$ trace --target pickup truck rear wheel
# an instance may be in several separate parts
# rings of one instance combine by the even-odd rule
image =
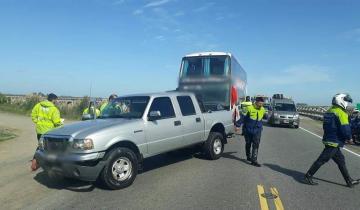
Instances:
[[[223,142],[224,138],[222,134],[217,132],[210,132],[210,133],[207,140],[204,145],[204,151],[208,158],[212,160],[215,160],[220,158],[223,152],[224,148],[224,146]]]
[[[100,176],[102,182],[110,189],[115,190],[125,188],[131,185],[135,179],[137,175],[138,171],[138,161],[136,156],[134,152],[127,148],[120,147],[114,149],[109,152],[107,159],[108,161],[103,170]]]

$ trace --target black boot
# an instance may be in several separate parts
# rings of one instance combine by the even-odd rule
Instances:
[[[318,183],[314,182],[312,178],[312,174],[311,176],[308,172],[306,175],[305,173],[304,179],[304,183],[311,185],[318,185]]]
[[[346,167],[344,163],[343,165],[339,165],[339,168],[342,175],[347,185],[347,187],[352,188],[356,185],[360,183],[360,180],[353,180],[350,176]]]
[[[261,163],[260,165],[257,161],[253,161],[252,163],[251,161],[251,165],[258,167],[261,167]]]
[[[251,162],[252,161],[250,152],[251,146],[251,144],[250,143],[246,143],[245,147],[246,151],[247,161]]]
[[[262,167],[261,166],[257,161],[258,152],[258,148],[254,148],[253,146],[252,155],[251,165],[258,167]]]
[[[360,180],[359,179],[355,180],[350,179],[346,181],[347,185],[349,188],[353,188],[354,186],[359,184],[360,182]]]
[[[318,183],[314,182],[312,178],[313,178],[313,176],[317,171],[320,167],[322,165],[317,163],[319,162],[317,160],[310,168],[306,174],[305,173],[304,179],[304,183],[311,185],[318,185]]]

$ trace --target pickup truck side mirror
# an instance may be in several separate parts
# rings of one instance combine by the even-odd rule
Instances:
[[[159,111],[150,111],[148,118],[149,121],[153,121],[157,120],[161,118],[161,112]]]

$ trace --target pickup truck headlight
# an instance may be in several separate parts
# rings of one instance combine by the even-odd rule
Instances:
[[[93,140],[89,138],[85,138],[87,139],[74,139],[73,143],[73,147],[74,149],[83,150],[90,150],[94,148]]]
[[[299,114],[295,114],[294,117],[295,119],[299,118]]]
[[[41,136],[38,142],[38,147],[40,150],[44,150],[44,138],[45,137]]]

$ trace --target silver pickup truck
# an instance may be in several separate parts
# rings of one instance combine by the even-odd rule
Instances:
[[[136,177],[144,159],[155,155],[190,146],[200,144],[208,158],[214,160],[221,156],[227,141],[227,136],[233,133],[232,114],[230,110],[214,111],[208,111],[199,104],[194,94],[185,92],[174,92],[163,93],[131,95],[118,98],[106,107],[99,119],[79,122],[55,129],[43,135],[39,141],[39,147],[35,155],[41,167],[46,171],[68,177],[89,181],[101,180],[109,189],[120,189],[131,185]]]

